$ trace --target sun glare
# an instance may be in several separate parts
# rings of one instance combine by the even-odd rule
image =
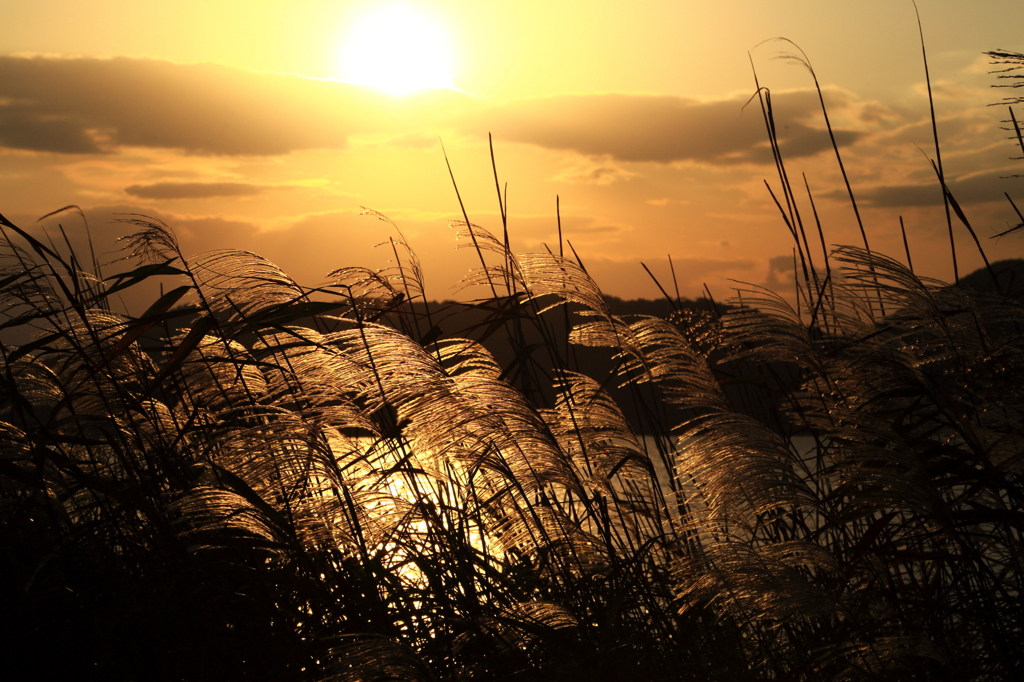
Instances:
[[[374,88],[395,95],[403,95],[425,89],[453,88],[454,59],[449,37],[443,25],[413,6],[402,2],[391,2],[377,7],[358,19],[344,43],[341,54],[341,64],[345,81]]]

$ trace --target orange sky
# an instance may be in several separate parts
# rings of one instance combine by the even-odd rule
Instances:
[[[897,218],[904,216],[917,271],[947,280],[952,276],[941,197],[925,154],[933,154],[916,23],[910,1],[735,0],[628,3],[595,1],[491,2],[407,0],[406,5],[437,27],[453,57],[452,88],[393,96],[355,81],[343,55],[360,20],[384,3],[208,0],[140,3],[123,0],[5,0],[0,12],[0,213],[21,224],[69,203],[83,207],[93,229],[108,238],[124,231],[116,213],[144,213],[162,218],[175,229],[188,253],[230,246],[262,253],[304,283],[315,284],[330,270],[349,265],[383,267],[390,253],[374,247],[394,234],[386,224],[359,213],[364,205],[396,221],[424,263],[429,297],[446,298],[474,260],[458,250],[448,222],[461,217],[439,142],[448,154],[472,221],[500,231],[486,135],[493,133],[500,180],[508,183],[509,226],[515,250],[557,248],[555,196],[561,197],[563,230],[606,292],[626,297],[658,296],[640,261],[665,278],[671,253],[683,295],[697,295],[705,282],[719,299],[730,295],[731,279],[785,287],[791,252],[786,230],[762,181],[777,185],[758,108],[742,107],[754,90],[748,51],[762,40],[784,35],[802,46],[815,65],[873,247],[903,258]],[[1023,168],[1000,125],[1006,109],[986,106],[1008,93],[994,89],[984,49],[1024,50],[1024,4],[1014,1],[921,0],[946,170],[956,194],[994,260],[1024,256],[1022,238],[988,239],[1016,222],[1003,191],[1024,203]],[[771,88],[791,177],[806,173],[829,243],[861,242],[806,70],[775,59],[785,43],[762,44],[751,53],[763,85]],[[381,52],[418,67],[441,38],[429,34],[414,55],[402,56],[415,33],[393,45],[380,33]],[[969,236],[956,224],[962,275],[981,264]],[[78,218],[64,216],[65,228],[78,229]]]

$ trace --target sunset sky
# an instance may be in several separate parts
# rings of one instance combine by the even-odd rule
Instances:
[[[351,265],[385,267],[391,251],[374,247],[396,233],[385,223],[360,213],[363,206],[391,217],[424,263],[429,297],[447,299],[474,259],[456,247],[449,221],[462,217],[442,153],[443,143],[472,222],[501,232],[486,135],[492,133],[500,181],[508,185],[509,226],[515,251],[557,249],[555,198],[560,196],[563,230],[607,294],[654,298],[659,294],[639,262],[667,279],[670,253],[683,295],[697,296],[705,282],[717,297],[728,298],[734,280],[785,288],[792,257],[787,231],[763,183],[778,187],[758,107],[743,107],[754,92],[751,59],[762,84],[771,89],[790,175],[806,174],[830,244],[861,243],[807,70],[776,57],[793,46],[767,40],[784,35],[805,50],[818,75],[873,248],[904,259],[898,219],[903,216],[918,273],[949,280],[952,274],[941,198],[927,156],[934,155],[915,12],[910,0],[680,0],[635,3],[589,0],[244,1],[4,0],[0,13],[0,212],[21,225],[68,204],[79,204],[102,241],[125,231],[116,213],[144,213],[165,220],[177,233],[187,254],[228,247],[260,252],[305,284],[317,284],[330,270]],[[986,106],[1011,93],[997,90],[985,50],[1024,51],[1024,4],[1018,0],[920,0],[947,176],[993,260],[1024,256],[1024,238],[988,239],[1018,222],[1003,192],[1024,204],[1024,170],[1002,124],[1007,108]],[[966,231],[954,222],[962,275],[982,263]],[[66,213],[59,221],[73,233],[82,219]]]

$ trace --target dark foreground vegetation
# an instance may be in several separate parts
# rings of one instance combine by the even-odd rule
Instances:
[[[0,662],[5,679],[370,681],[375,680],[1024,680],[1024,484],[1024,308],[1005,278],[951,286],[923,278],[866,246],[813,254],[780,158],[781,205],[798,253],[799,309],[767,291],[747,291],[728,308],[667,298],[674,311],[660,316],[616,316],[578,259],[552,254],[511,254],[505,240],[467,222],[461,237],[481,255],[472,279],[490,290],[469,329],[445,327],[446,310],[423,301],[417,260],[397,240],[392,270],[341,269],[317,288],[302,287],[266,260],[242,251],[182,255],[169,227],[135,216],[125,247],[133,262],[112,273],[91,256],[45,243],[1,217],[0,335],[31,328],[33,341],[0,344]],[[176,282],[141,315],[115,313],[116,293],[167,276]],[[504,366],[484,347],[498,336],[506,345]],[[770,97],[761,94],[771,131]]]

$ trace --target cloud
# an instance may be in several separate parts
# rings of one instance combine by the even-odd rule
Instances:
[[[400,131],[407,132],[411,124],[435,120],[469,101],[465,95],[451,91],[431,91],[398,100],[359,86],[292,75],[260,73],[210,64],[186,65],[162,61],[125,58],[104,59],[0,56],[0,145],[12,148],[72,154],[95,153],[125,146],[179,149],[192,154],[239,155],[274,155],[302,149],[343,147],[351,134]]]
[[[88,125],[86,121],[69,114],[42,113],[23,103],[8,103],[0,106],[0,145],[14,149],[80,154],[87,153],[98,153],[102,151],[87,129]]]
[[[602,186],[636,177],[637,174],[626,170],[606,159],[593,161],[584,157],[569,167],[565,168],[552,178],[555,181],[564,182],[572,184],[588,184]]]
[[[573,150],[586,155],[604,155],[620,161],[665,163],[686,160],[717,164],[770,163],[772,159],[762,116],[756,102],[744,109],[745,97],[711,101],[701,101],[672,96],[608,94],[558,96],[512,102],[464,117],[463,125],[466,130],[478,134],[491,132],[498,138],[530,143],[549,148]],[[810,124],[820,111],[816,93],[802,90],[776,94],[772,97],[782,152],[790,158],[808,156],[829,148],[831,144],[825,130]],[[840,145],[849,145],[862,134],[851,130],[836,130],[836,138]],[[840,108],[851,104],[853,98],[845,93],[830,94],[831,107]]]
[[[223,197],[251,196],[263,193],[269,187],[255,184],[226,182],[214,183],[169,183],[156,183],[148,185],[132,185],[124,189],[126,193],[135,197],[151,199],[185,199]]]
[[[792,286],[795,264],[793,255],[782,255],[773,257],[768,260],[768,273],[765,281],[762,286],[768,289],[776,292],[783,291]]]
[[[943,202],[941,189],[937,180],[924,184],[910,184],[878,186],[856,191],[857,199],[869,205],[879,207],[900,207],[941,206]],[[1020,188],[1020,179],[1004,178],[1002,172],[988,172],[975,174],[959,180],[947,180],[950,191],[959,204],[963,205],[989,202],[1006,202],[1004,192]],[[836,190],[828,195],[840,199],[846,198],[845,191]]]
[[[706,101],[670,96],[611,94],[567,95],[516,101],[485,109],[461,92],[437,90],[397,99],[357,85],[285,74],[260,73],[213,64],[179,64],[156,60],[125,58],[110,59],[0,56],[0,145],[11,148],[70,154],[97,154],[128,146],[171,149],[202,155],[278,155],[300,150],[346,147],[352,139],[404,139],[406,144],[433,144],[437,134],[454,125],[471,134],[493,132],[498,139],[524,142],[596,157],[593,163],[566,169],[557,179],[573,183],[606,184],[630,177],[616,162],[669,162],[686,160],[723,165],[772,162],[762,117],[756,102],[745,108],[746,96]],[[814,91],[798,90],[774,94],[773,100],[782,152],[791,158],[814,155],[831,145],[819,122],[819,104]],[[865,105],[850,94],[835,88],[827,93],[836,121]],[[842,129],[835,132],[841,146],[854,142],[863,133]]]

